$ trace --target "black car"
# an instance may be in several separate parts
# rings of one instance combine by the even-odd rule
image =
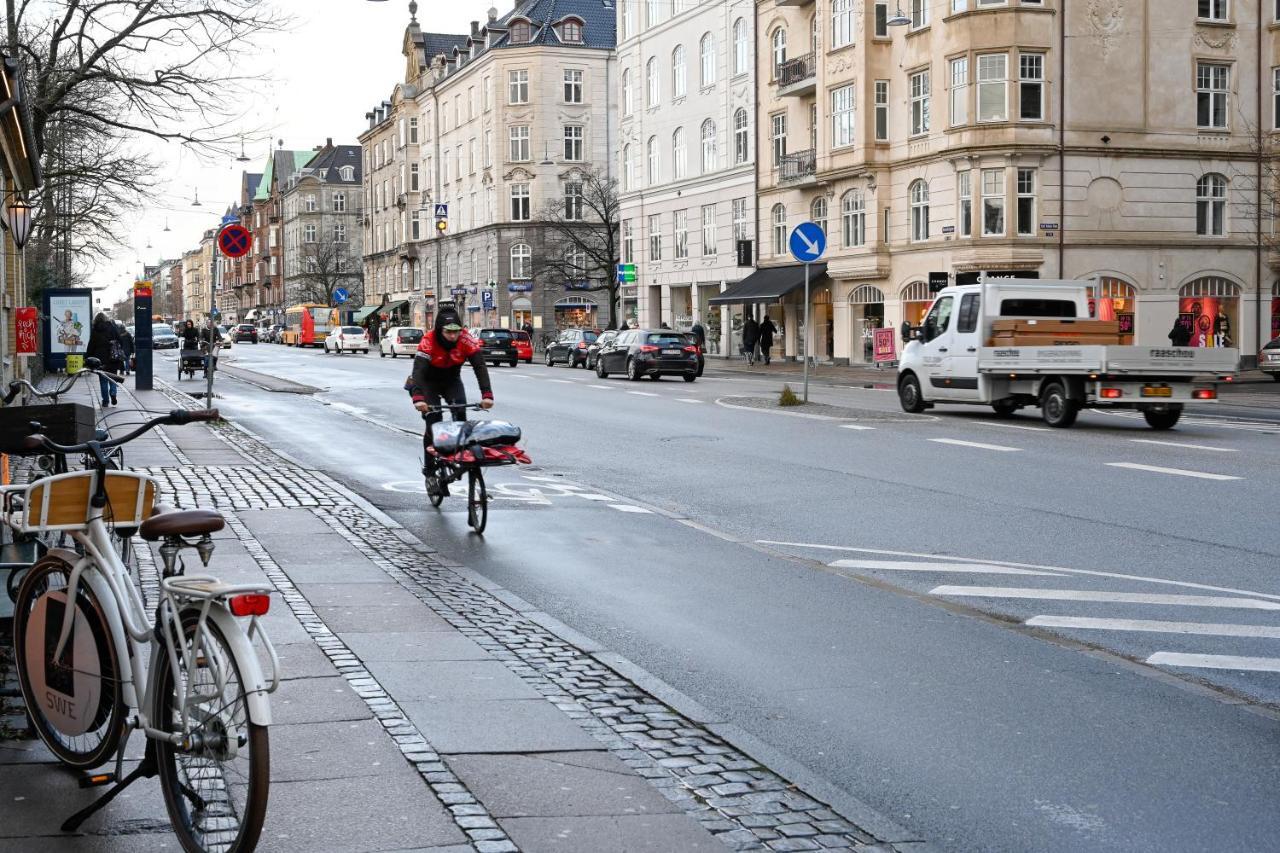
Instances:
[[[688,335],[670,330],[658,329],[623,330],[598,353],[595,368],[597,377],[607,378],[610,373],[623,373],[634,382],[644,376],[656,380],[665,375],[680,375],[687,383],[697,380],[700,356],[697,347]]]
[[[594,370],[599,350],[610,343],[619,334],[619,330],[608,330],[601,333],[598,339],[588,345],[585,366],[587,370]]]
[[[483,356],[485,360],[495,365],[506,363],[513,368],[518,365],[518,356],[513,331],[503,328],[485,328],[478,331],[478,336],[483,348]]]
[[[595,330],[583,329],[569,329],[562,332],[557,340],[547,346],[544,357],[546,366],[552,366],[557,362],[562,362],[571,367],[586,366],[588,348],[599,336],[599,332]]]
[[[256,344],[259,342],[259,331],[257,327],[250,323],[240,323],[231,330],[231,336],[234,342],[238,343],[246,341]]]

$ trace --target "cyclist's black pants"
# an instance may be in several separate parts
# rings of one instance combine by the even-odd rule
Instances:
[[[460,375],[450,380],[429,384],[425,390],[426,400],[429,407],[438,408],[443,404],[449,406],[453,421],[462,421],[466,419],[466,394],[463,382]],[[443,412],[439,411],[424,413],[425,429],[423,438],[424,450],[424,459],[428,458],[425,452],[432,444],[432,427],[443,420]]]

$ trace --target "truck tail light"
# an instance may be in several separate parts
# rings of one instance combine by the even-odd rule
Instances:
[[[1103,399],[1118,399],[1122,397],[1123,393],[1122,389],[1116,388],[1102,388],[1100,394]]]
[[[1194,389],[1192,395],[1192,399],[1203,400],[1217,399],[1216,389]]]

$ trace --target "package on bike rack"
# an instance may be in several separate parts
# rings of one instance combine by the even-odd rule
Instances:
[[[463,431],[469,424],[465,422],[440,422],[432,425],[432,444],[440,454],[452,454],[458,450],[463,441]]]
[[[522,434],[519,427],[506,421],[497,420],[469,421],[471,427],[467,444],[477,444],[483,447],[503,445],[513,445],[520,440]]]

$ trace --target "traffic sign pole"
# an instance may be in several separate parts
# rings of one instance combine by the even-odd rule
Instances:
[[[823,256],[826,246],[826,236],[824,230],[814,222],[803,222],[792,231],[789,242],[789,248],[793,257],[804,264],[804,310],[803,314],[804,332],[802,339],[804,364],[803,373],[804,378],[803,401],[807,403],[809,398],[809,365],[812,349],[812,332],[810,320],[810,265]]]
[[[810,264],[804,264],[805,271],[804,286],[805,307],[804,314],[804,368],[803,391],[803,402],[807,403],[809,399],[809,365],[811,346],[810,305]]]

